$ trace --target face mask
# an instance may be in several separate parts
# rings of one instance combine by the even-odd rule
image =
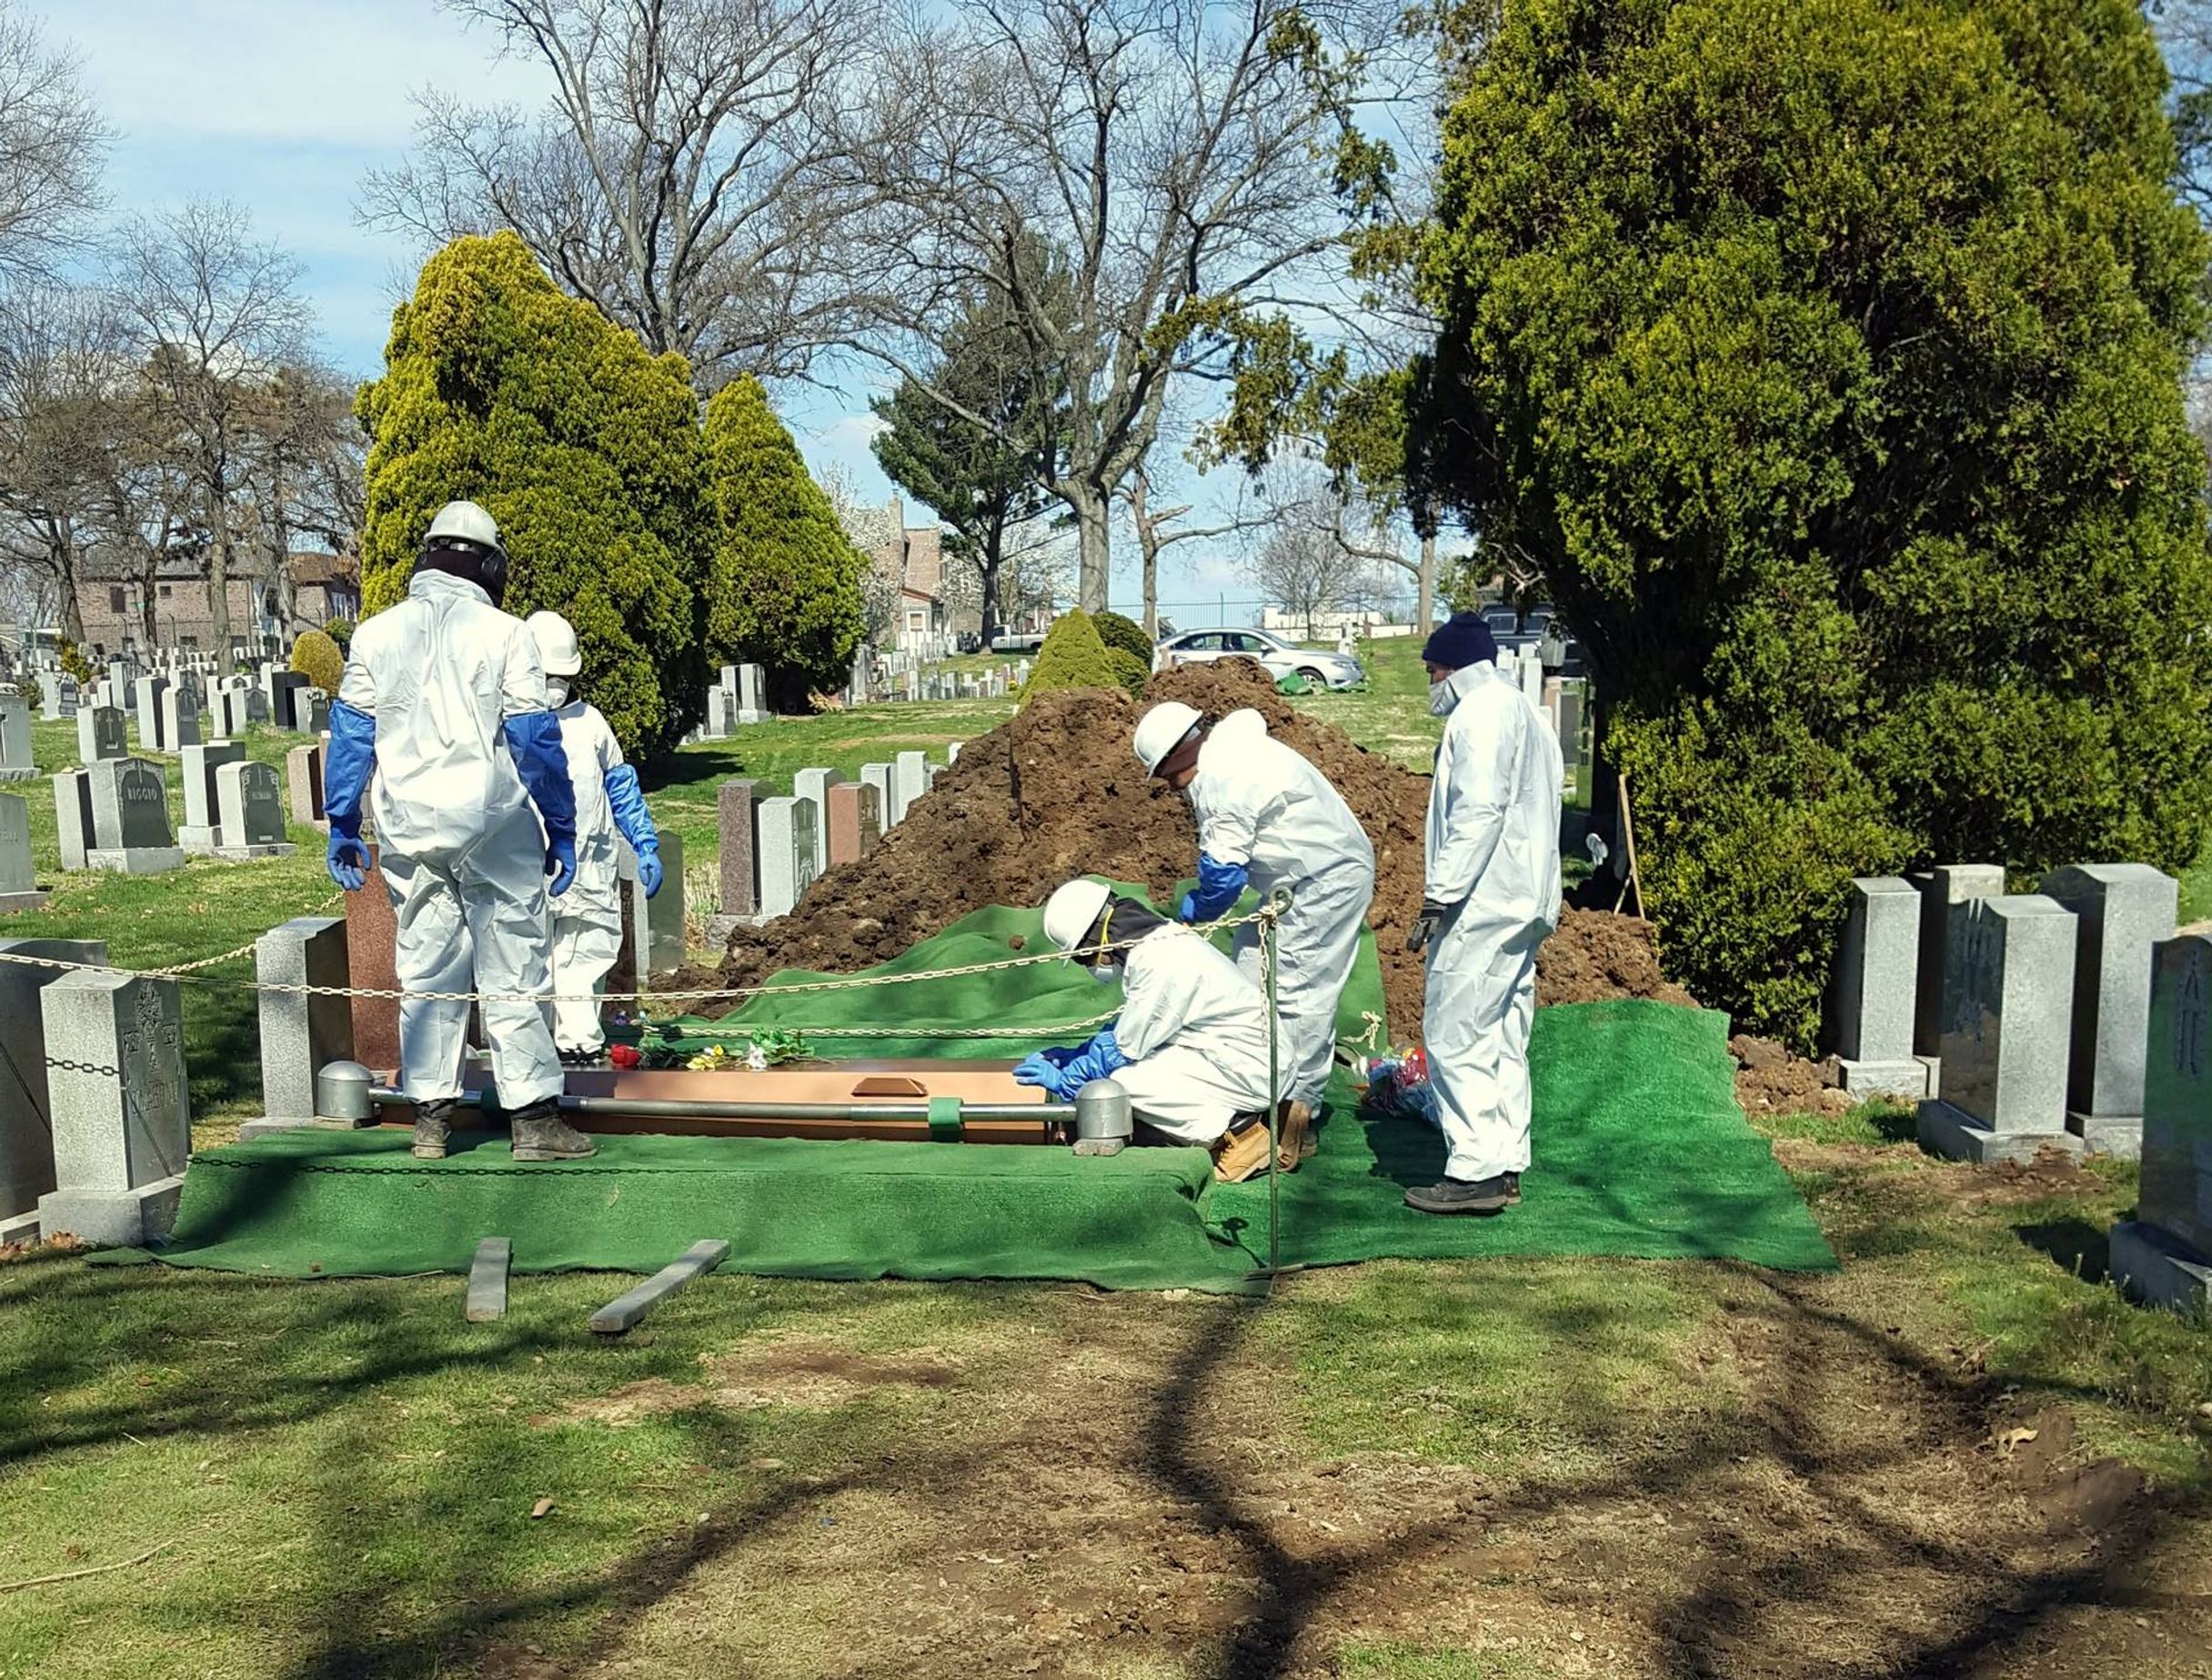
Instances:
[[[553,709],[559,709],[567,704],[570,691],[570,684],[567,678],[548,678],[548,689]]]
[[[1090,968],[1091,976],[1095,982],[1101,984],[1113,984],[1121,979],[1122,971],[1120,963],[1101,961]]]
[[[1455,702],[1450,678],[1433,683],[1430,688],[1430,709],[1433,715],[1441,718],[1448,715],[1453,709]]]

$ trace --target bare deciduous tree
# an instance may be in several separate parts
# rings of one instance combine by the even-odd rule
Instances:
[[[109,297],[94,288],[33,284],[0,295],[0,552],[14,575],[32,581],[30,597],[72,639],[82,640],[84,626],[78,591],[82,558],[96,538],[96,508],[116,419],[116,398],[129,374],[121,326]]]
[[[989,425],[925,375],[926,348],[979,293],[995,294],[1047,385],[1068,393],[1070,438],[1045,486],[1070,508],[1080,536],[1078,604],[1093,610],[1106,605],[1112,500],[1155,444],[1171,387],[1181,377],[1219,374],[1243,313],[1281,304],[1341,243],[1324,158],[1332,117],[1312,86],[1356,54],[1378,24],[1364,5],[1335,0],[1303,5],[1285,0],[960,0],[950,18],[893,55],[908,75],[899,102],[915,116],[917,134],[871,158],[870,181],[896,208],[873,217],[880,331],[857,341],[963,417]],[[1032,243],[1055,255],[1042,270],[1019,255]]]
[[[295,292],[299,265],[275,245],[254,242],[246,215],[226,203],[196,202],[156,218],[136,217],[119,231],[113,248],[111,285],[138,335],[147,396],[197,497],[197,517],[208,540],[208,596],[213,635],[218,651],[230,649],[228,580],[236,568],[240,531],[235,500],[245,491],[253,419],[285,366],[301,361],[308,312]]]
[[[803,372],[813,348],[850,328],[852,266],[844,250],[853,218],[874,201],[849,165],[859,126],[872,130],[898,110],[872,88],[881,0],[441,0],[454,16],[498,31],[508,53],[542,65],[555,86],[552,102],[539,114],[481,106],[435,89],[418,96],[417,148],[407,163],[364,180],[362,218],[440,244],[460,233],[513,229],[563,286],[638,335],[652,350],[686,356],[703,391],[745,371],[768,377]]]
[[[1154,489],[1149,467],[1140,462],[1119,492],[1128,510],[1132,529],[1139,545],[1141,560],[1142,626],[1147,636],[1159,639],[1158,574],[1160,558],[1170,547],[1193,540],[1209,540],[1252,531],[1270,522],[1271,514],[1247,512],[1240,503],[1238,510],[1222,522],[1206,526],[1187,526],[1177,523],[1193,510],[1190,502],[1162,505],[1152,498]]]
[[[295,579],[290,561],[294,538],[308,536],[337,554],[356,553],[365,510],[365,440],[352,415],[352,387],[330,370],[303,360],[279,367],[274,379],[252,387],[242,417],[239,487],[243,494],[239,529],[257,537],[261,578],[279,602],[279,616],[288,621],[294,617]]]
[[[1340,606],[1369,578],[1372,563],[1337,538],[1337,534],[1325,524],[1302,518],[1286,518],[1274,526],[1260,544],[1252,560],[1252,577],[1272,600],[1304,620],[1306,639],[1313,639],[1315,618]]]
[[[13,285],[52,275],[58,259],[81,246],[84,220],[103,205],[101,176],[112,134],[79,79],[75,55],[49,45],[38,23],[8,0],[0,0],[0,278]]]

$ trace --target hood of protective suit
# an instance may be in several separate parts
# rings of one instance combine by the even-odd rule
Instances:
[[[1462,667],[1440,681],[1431,684],[1431,714],[1439,717],[1448,717],[1459,704],[1483,679],[1484,673],[1493,676],[1501,674],[1493,662],[1483,661]]]

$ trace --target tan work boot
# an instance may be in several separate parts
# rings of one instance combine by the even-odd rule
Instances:
[[[1281,1171],[1293,1171],[1299,1163],[1316,1153],[1318,1146],[1311,1129],[1313,1113],[1312,1106],[1302,1102],[1286,1099],[1278,1108],[1278,1160]]]
[[[1265,1171],[1269,1163],[1270,1136],[1264,1119],[1254,1118],[1225,1133],[1213,1148],[1214,1177],[1216,1182],[1240,1183]]]
[[[411,1150],[413,1157],[427,1160],[443,1159],[447,1155],[451,1127],[451,1113],[456,1105],[451,1100],[427,1100],[417,1104]]]

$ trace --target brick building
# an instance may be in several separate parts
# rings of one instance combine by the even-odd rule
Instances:
[[[349,557],[305,551],[290,556],[291,599],[287,611],[276,585],[266,578],[231,577],[226,589],[232,652],[240,655],[279,656],[305,629],[318,629],[333,619],[358,619],[360,607],[359,563]],[[146,582],[134,563],[113,554],[96,553],[86,560],[78,584],[86,647],[96,658],[138,648],[145,642],[144,608]],[[205,651],[215,648],[206,564],[199,555],[176,554],[163,559],[154,580],[156,646]]]

